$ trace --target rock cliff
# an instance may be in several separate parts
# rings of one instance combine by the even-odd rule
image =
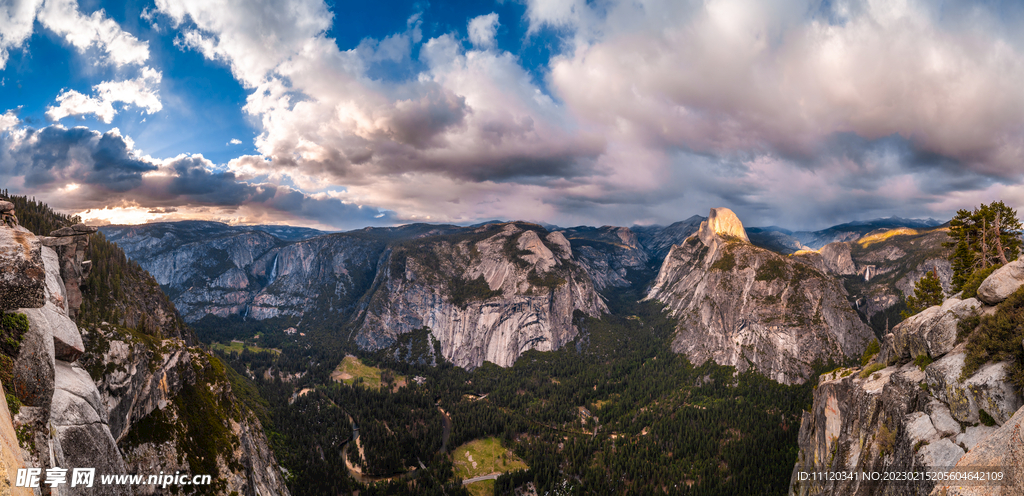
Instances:
[[[392,344],[398,335],[426,326],[432,329],[445,358],[462,367],[476,367],[487,361],[508,367],[528,348],[544,351],[558,349],[576,335],[571,317],[576,309],[593,316],[607,310],[584,269],[572,259],[572,246],[561,232],[548,232],[540,226],[524,223],[487,224],[459,234],[422,238],[392,247],[383,254],[377,275],[354,320],[357,324],[356,341],[365,348],[376,349]]]
[[[130,227],[105,227],[105,231],[158,280],[190,322],[210,315],[225,317],[236,315],[258,320],[279,317],[301,319],[304,325],[347,323],[359,345],[372,350],[391,344],[398,335],[427,325],[432,328],[447,358],[462,366],[475,367],[487,360],[507,367],[526,349],[556,349],[576,335],[571,323],[574,309],[597,315],[605,309],[586,270],[592,266],[600,285],[623,285],[629,268],[644,265],[647,259],[635,236],[627,229],[601,234],[609,239],[599,244],[606,248],[612,242],[627,248],[611,255],[592,248],[583,248],[592,257],[578,264],[566,235],[526,223],[494,223],[467,228],[418,224],[393,228],[372,228],[293,241],[280,240],[265,232],[208,223],[180,223]]]
[[[790,494],[929,494],[1024,494],[1024,447],[1021,443],[1021,424],[1024,420],[1024,401],[1020,395],[1024,384],[1020,362],[1024,357],[1021,309],[1024,305],[1024,278],[1009,270],[989,284],[998,285],[1007,292],[995,307],[977,299],[951,298],[912,317],[895,327],[885,338],[878,353],[862,368],[842,368],[820,377],[811,411],[804,414],[799,437],[800,451],[791,484]],[[1001,486],[935,487],[935,483],[901,484],[848,481],[818,482],[800,479],[799,472],[857,470],[876,471],[950,467],[998,467],[1017,478]]]
[[[695,233],[701,224],[707,218],[695,215],[682,221],[674,223],[666,227],[658,226],[634,226],[633,231],[637,233],[639,241],[652,260],[660,261],[667,255],[673,245],[680,244],[690,236]]]
[[[906,308],[901,302],[906,296],[913,295],[915,285],[919,279],[929,272],[936,271],[945,292],[950,295],[952,272],[947,256],[948,249],[942,245],[950,240],[945,228],[929,229],[895,228],[872,231],[850,243],[852,259],[857,273],[844,277],[844,284],[857,310],[872,326],[878,333],[884,333],[900,321],[899,313]]]
[[[393,228],[367,229],[345,233],[316,236],[298,236],[291,231],[298,228],[234,227],[219,223],[190,221],[133,226],[107,226],[100,229],[153,276],[170,297],[187,322],[195,322],[207,315],[222,317],[237,315],[259,320],[276,317],[299,317],[307,315],[328,314],[335,320],[346,320],[375,276],[377,262],[388,242],[451,231],[455,226],[432,226],[421,224]],[[276,234],[290,235],[287,239],[277,238]],[[311,235],[315,233],[299,230],[300,234]]]
[[[859,354],[872,335],[848,304],[843,287],[832,277],[817,271],[808,260],[791,258],[748,244],[740,220],[728,209],[714,209],[695,234],[670,250],[647,297],[665,303],[669,312],[680,321],[673,344],[673,350],[686,354],[695,364],[710,360],[744,370],[751,367],[771,378],[786,384],[802,383],[810,377],[813,362],[844,361]]]
[[[648,254],[642,246],[636,233],[630,229],[622,227],[605,226],[598,228],[581,226],[560,231],[570,242],[575,258],[589,275],[596,289],[601,291],[609,287],[628,287],[634,283],[633,272],[647,270],[650,259]]]
[[[21,237],[30,246],[38,246],[44,272],[39,279],[44,287],[44,301],[40,306],[14,309],[13,313],[26,315],[28,327],[22,338],[15,357],[11,387],[13,395],[23,404],[12,423],[24,440],[22,456],[28,467],[94,467],[99,474],[125,474],[126,466],[107,424],[107,416],[95,384],[76,360],[86,351],[79,331],[71,316],[78,310],[69,296],[62,275],[62,258],[47,243],[21,227],[0,226],[0,239]],[[130,487],[113,485],[87,490],[94,494],[131,494]],[[84,494],[85,488],[66,488],[68,494]],[[87,238],[88,227],[79,225],[80,238]]]
[[[101,229],[153,274],[189,322],[195,322],[209,315],[261,320],[282,317],[283,328],[296,325],[351,326],[344,336],[358,336],[361,346],[372,348],[391,342],[396,334],[429,322],[453,326],[449,340],[469,343],[478,318],[476,314],[438,316],[436,302],[414,292],[406,296],[417,301],[386,301],[374,293],[385,280],[395,288],[391,266],[395,256],[446,236],[473,237],[476,230],[504,224],[498,222],[469,227],[418,224],[393,228],[375,228],[296,239],[280,239],[264,230],[206,222],[184,222],[134,226],[107,226]],[[697,235],[700,246],[734,244],[755,263],[748,272],[702,270],[734,287],[737,274],[750,286],[739,293],[732,289],[715,296],[723,287],[704,286],[699,292],[718,302],[755,295],[765,298],[755,305],[749,301],[725,303],[720,310],[758,307],[768,312],[729,316],[730,326],[789,319],[793,325],[810,322],[823,329],[836,327],[835,334],[863,333],[858,324],[843,316],[848,305],[836,297],[846,298],[879,332],[897,323],[901,292],[912,292],[914,282],[935,267],[944,281],[948,281],[948,264],[943,257],[941,243],[947,237],[944,231],[920,231],[908,228],[877,229],[902,222],[920,226],[922,222],[893,219],[840,226],[813,239],[852,239],[856,242],[834,242],[787,257],[777,257],[748,243],[748,232],[730,211],[715,209],[707,218],[698,216],[664,227],[581,227],[556,230],[570,243],[571,258],[598,292],[645,283],[659,267],[669,276],[679,264],[663,262],[673,246],[680,246],[704,224],[722,243]],[[779,321],[760,326],[752,343],[720,336],[732,350],[723,363],[743,363],[739,349],[757,347],[758,361],[786,362],[774,349],[796,349]],[[388,317],[373,325],[384,333],[374,337],[362,327],[370,301]],[[860,344],[839,340],[835,348],[805,360],[836,358]],[[523,310],[523,315],[502,314],[499,320],[522,319],[539,311],[533,306],[512,306]],[[805,366],[788,371],[790,382],[810,372]],[[809,315],[792,312],[794,305],[807,298]],[[447,290],[437,287],[428,295],[437,301]],[[779,277],[770,277],[779,262],[787,267]],[[800,279],[799,291],[788,289],[792,278]],[[683,283],[676,284],[683,293],[697,291]],[[680,300],[665,293],[663,302]],[[388,318],[401,323],[393,330]],[[716,250],[707,263],[717,262]],[[770,263],[757,278],[762,263]],[[435,317],[423,317],[427,307]],[[527,341],[542,342],[529,335]],[[477,357],[464,362],[477,363]]]
[[[0,284],[0,294],[24,294],[23,288],[42,287],[42,300],[4,299],[5,309],[28,302],[35,306],[12,309],[26,318],[26,329],[13,354],[11,391],[21,405],[10,426],[16,430],[25,467],[94,467],[99,474],[156,474],[162,471],[213,475],[214,481],[213,492],[253,495],[288,494],[258,420],[231,392],[231,380],[220,362],[192,344],[196,341],[154,281],[102,237],[90,240],[95,229],[81,224],[60,229],[47,237],[37,236],[18,226],[0,225],[0,274],[24,265],[25,260],[37,260],[43,271],[25,274],[30,280],[5,279]],[[154,494],[159,488],[108,485],[85,488],[61,487],[61,494]],[[110,317],[113,323],[93,321],[100,316]],[[85,258],[89,255],[97,262],[96,269]]]

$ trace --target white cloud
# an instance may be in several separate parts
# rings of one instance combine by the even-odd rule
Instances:
[[[228,166],[240,176],[288,181],[312,191],[343,184],[351,200],[393,208],[406,218],[422,218],[430,211],[435,220],[526,216],[629,223],[632,218],[668,221],[725,204],[755,215],[769,210],[798,216],[793,197],[807,198],[800,206],[808,224],[829,203],[850,211],[873,203],[889,206],[885,181],[890,180],[916,205],[938,205],[933,199],[956,183],[984,189],[989,173],[1011,182],[1024,156],[1024,51],[995,13],[951,2],[941,14],[924,3],[856,1],[821,4],[808,0],[615,0],[594,3],[581,0],[527,0],[526,20],[531,34],[549,27],[561,40],[544,76],[554,99],[548,96],[514,54],[495,49],[496,13],[473,18],[466,28],[474,49],[466,50],[456,33],[421,41],[418,16],[410,17],[406,31],[362,42],[357,48],[343,51],[324,34],[332,16],[320,0],[284,4],[273,0],[159,0],[156,6],[182,29],[179,45],[228,64],[237,78],[252,91],[244,109],[262,125],[255,143],[260,156],[239,157]],[[408,64],[417,52],[422,71],[404,81],[381,80],[374,71],[383,62]],[[843,145],[862,151],[892,137],[909,148],[893,155],[849,152]],[[791,183],[768,180],[774,175],[795,177]],[[862,141],[850,145],[837,138],[852,136]],[[971,15],[953,15],[959,7]]]
[[[929,5],[916,2],[850,2],[836,24],[824,18],[804,18],[813,5],[801,1],[774,2],[719,0],[655,11],[624,2],[615,4],[599,27],[601,38],[553,61],[550,82],[576,115],[613,127],[648,141],[716,153],[738,150],[759,153],[771,150],[812,157],[823,139],[835,133],[853,133],[871,140],[899,133],[927,151],[958,158],[977,171],[1009,173],[1024,161],[1021,128],[1024,123],[1024,93],[1017,81],[1024,80],[1024,52],[982,22],[947,25]]]
[[[228,143],[228,145],[237,145],[242,144],[242,141],[236,138],[232,138]]]
[[[9,110],[0,116],[0,132],[8,131],[18,125],[20,122],[14,110]]]
[[[0,3],[0,70],[4,69],[9,56],[9,49],[20,47],[23,43],[32,33],[35,16],[42,3],[42,0],[9,0]]]
[[[478,48],[485,49],[495,47],[495,38],[499,24],[498,14],[493,12],[489,14],[478,16],[469,21],[467,30],[471,42]]]
[[[118,66],[130,64],[144,64],[149,58],[148,42],[141,41],[131,34],[123,31],[117,23],[106,16],[102,9],[87,16],[80,13],[76,0],[46,0],[38,14],[38,20],[43,26],[61,36],[69,43],[82,52],[94,46],[105,52],[103,61]]]
[[[116,102],[145,109],[147,114],[152,114],[162,110],[158,87],[162,78],[161,73],[151,68],[147,67],[142,70],[142,76],[132,80],[103,82],[93,87],[94,97],[84,95],[74,90],[65,90],[56,99],[59,105],[48,107],[46,114],[48,118],[55,121],[68,116],[92,114],[105,123],[110,123],[118,111],[113,107]]]
[[[331,26],[332,15],[321,0],[302,0],[283,2],[272,0],[156,0],[157,9],[170,17],[177,27],[189,20],[196,25],[196,29],[187,28],[180,42],[183,46],[198,50],[206,57],[227,62],[237,78],[249,87],[258,85],[267,74],[289,59],[315,47],[315,40]]]

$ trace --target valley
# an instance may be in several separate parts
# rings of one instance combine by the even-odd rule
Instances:
[[[201,453],[222,450],[220,437],[196,445],[167,432],[198,433],[196,411],[211,400],[189,383],[228,381],[238,406],[257,419],[290,494],[710,494],[779,494],[807,489],[792,482],[793,466],[811,468],[834,444],[818,447],[813,434],[823,390],[854,407],[862,395],[850,381],[871,380],[871,373],[919,356],[921,344],[913,335],[934,324],[903,324],[904,298],[925,274],[935,275],[946,288],[950,280],[945,227],[831,229],[814,239],[851,238],[785,254],[771,250],[727,208],[664,228],[548,228],[520,221],[465,227],[424,224],[332,234],[280,228],[286,237],[272,235],[273,230],[190,222],[166,225],[106,226],[93,239],[95,270],[108,275],[122,245],[128,258],[119,262],[158,274],[147,286],[153,302],[124,296],[124,287],[97,280],[85,286],[81,322],[88,322],[83,363],[110,397],[117,397],[116,369],[126,358],[108,350],[122,342],[168,354],[155,338],[169,325],[209,356],[198,379],[169,364],[165,377],[183,377],[173,410],[128,411],[127,420],[109,420],[118,443],[134,459],[164,442],[175,441],[190,466],[206,466]],[[1013,412],[1013,399],[996,415],[1005,423]],[[949,353],[950,346],[924,356]]]
[[[293,240],[269,240],[261,230],[203,224],[111,226],[101,229],[144,266],[163,277],[160,284],[181,305],[198,312],[186,315],[203,341],[245,341],[245,347],[215,347],[224,361],[248,377],[265,398],[276,448],[295,494],[319,494],[358,489],[393,494],[415,489],[416,494],[459,492],[458,479],[478,475],[446,447],[496,441],[525,464],[465,488],[508,494],[515,488],[572,493],[600,487],[624,494],[657,490],[681,494],[781,493],[788,487],[802,410],[810,406],[815,374],[853,363],[872,335],[845,290],[843,277],[858,278],[850,244],[786,257],[761,247],[729,241],[736,233],[697,216],[665,228],[582,227],[552,230],[528,223],[495,223],[472,227],[421,225],[372,229]],[[734,359],[685,352],[681,345],[694,327],[683,324],[672,304],[706,300],[671,288],[677,251],[689,239],[705,249],[688,277],[722,277],[722,257],[741,261],[720,284],[735,287],[738,276],[764,285],[763,294],[742,305],[759,316],[739,317],[751,322],[780,320],[773,335],[814,336],[820,302],[803,309],[790,302],[806,276],[825,283],[809,292],[839,310],[847,324],[821,323],[841,341],[824,346],[821,354],[788,351],[787,339],[769,340]],[[767,377],[774,369],[754,365],[769,355],[770,366],[798,372]],[[728,290],[710,285],[707,290],[731,306]],[[743,454],[765,451],[754,446],[774,447],[759,458]],[[846,237],[858,238],[866,228],[860,225]],[[358,444],[353,439],[351,426],[358,426]],[[780,275],[761,276],[769,267]]]

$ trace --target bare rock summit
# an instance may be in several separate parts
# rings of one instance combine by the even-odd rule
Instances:
[[[698,234],[702,241],[709,245],[708,240],[712,235],[717,235],[726,239],[734,238],[742,241],[748,243],[750,242],[742,223],[732,210],[726,208],[712,208],[707,219],[701,223]]]

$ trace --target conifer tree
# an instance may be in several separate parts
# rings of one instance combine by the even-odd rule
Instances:
[[[926,309],[933,306],[942,304],[944,297],[942,286],[935,269],[919,279],[915,286],[915,295],[907,297],[907,303],[908,309],[900,314],[905,319]]]
[[[953,272],[952,285],[953,291],[959,291],[975,270],[984,269],[997,264],[1003,264],[1018,257],[1022,243],[1020,236],[1023,228],[1016,212],[1000,200],[987,205],[983,204],[971,212],[961,208],[950,222],[950,230],[949,234],[953,241],[944,245],[948,247],[955,247],[950,256]]]

